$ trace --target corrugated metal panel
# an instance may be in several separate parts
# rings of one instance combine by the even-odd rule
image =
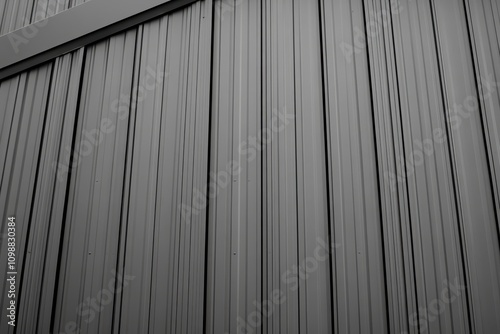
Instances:
[[[211,250],[208,289],[208,333],[237,333],[247,321],[262,323],[262,331],[296,333],[300,332],[321,333],[332,331],[331,302],[328,261],[322,261],[306,281],[298,280],[295,274],[286,272],[314,255],[318,237],[328,241],[328,210],[323,127],[320,32],[318,3],[299,1],[276,2],[242,1],[231,10],[224,12],[226,2],[218,2],[216,12],[223,14],[214,27],[214,65],[212,119],[212,156],[211,173],[218,179],[218,196],[211,201],[209,225],[211,229],[209,244]],[[283,300],[282,305],[272,305],[274,316],[267,319],[247,318],[250,314],[258,312],[257,302],[273,300],[273,291],[279,291]],[[229,167],[232,173],[224,175],[231,163],[239,167]],[[222,177],[230,177],[229,182],[222,181]],[[292,291],[287,287],[298,284]]]
[[[27,251],[23,270],[24,274],[21,289],[19,315],[20,321],[18,327],[18,332],[49,332],[49,327],[57,274],[59,250],[62,235],[61,231],[64,227],[65,215],[65,201],[68,180],[66,176],[54,173],[56,167],[54,163],[64,156],[66,148],[72,145],[76,108],[83,54],[83,49],[70,55],[54,60],[50,93],[45,116],[43,138],[41,136],[42,146],[38,160],[38,173],[33,201],[33,210],[30,218],[26,217],[26,221],[30,221]],[[42,116],[44,111],[39,111]]]
[[[384,270],[384,262],[381,213],[378,190],[376,149],[373,121],[369,65],[367,52],[357,52],[355,58],[345,52],[345,46],[351,44],[364,25],[363,8],[363,1],[338,1],[326,0],[321,2],[321,18],[323,41],[323,61],[325,100],[325,120],[327,151],[328,184],[330,192],[329,201],[332,241],[342,246],[334,252],[332,276],[334,291],[334,313],[335,333],[383,333],[388,332]]]
[[[0,5],[0,13],[2,13],[0,23],[0,35],[6,34],[13,31],[46,18],[54,15],[60,12],[83,3],[90,0],[4,0]],[[93,0],[97,2],[102,0]]]
[[[0,198],[2,217],[15,214],[22,221],[29,221],[35,210],[31,205],[35,192],[38,173],[38,163],[40,156],[41,141],[44,131],[44,112],[47,104],[51,77],[52,63],[40,68],[18,76],[1,84],[0,88],[2,99],[2,117],[3,121],[1,126],[2,168]],[[24,265],[25,258],[29,256],[25,251],[30,231],[28,224],[20,224],[16,229],[18,250],[17,255],[19,269]],[[6,310],[9,305],[7,275],[7,252],[2,249],[0,260],[0,266],[2,270],[0,287],[2,288],[0,293],[2,310]],[[5,315],[0,322],[0,330],[4,333],[9,333],[9,327]],[[7,232],[6,225],[2,223],[2,244],[4,248],[7,240],[3,234]]]
[[[210,19],[210,3],[198,3],[188,9],[149,23],[137,29],[90,48],[87,52],[76,141],[83,143],[86,135],[104,126],[102,120],[110,120],[114,129],[110,135],[106,135],[88,157],[82,156],[81,163],[72,175],[72,186],[69,194],[67,230],[63,254],[58,302],[60,306],[55,315],[55,329],[62,330],[67,322],[76,321],[82,330],[90,332],[163,332],[188,333],[201,331],[203,323],[204,234],[203,214],[189,224],[182,221],[178,203],[192,199],[192,189],[204,182],[207,169],[209,66],[210,57],[209,30],[205,26]],[[120,273],[133,277],[133,281],[115,301],[115,307],[106,307],[98,315],[98,320],[85,323],[92,318],[78,319],[74,311],[89,296],[96,296],[113,278],[115,269]]]
[[[134,60],[136,31],[131,31],[98,44],[87,49],[78,112],[78,117],[74,150],[78,158],[73,159],[76,168],[72,169],[67,211],[67,224],[65,225],[58,285],[57,302],[54,316],[54,330],[63,331],[66,323],[73,321],[83,330],[89,332],[111,332],[113,317],[113,307],[105,307],[94,322],[85,323],[92,315],[85,315],[81,320],[76,317],[75,311],[87,296],[95,296],[111,280],[114,271],[122,271],[117,269],[120,232],[120,221],[128,132],[128,121],[119,119],[118,114],[111,109],[111,104],[114,99],[120,98],[120,94],[131,91]],[[99,131],[109,127],[110,131]],[[110,125],[104,125],[103,120]]]
[[[190,203],[194,188],[202,188],[208,168],[209,94],[212,4],[207,0],[87,48],[83,62],[83,53],[58,59],[54,63],[1,83],[2,96],[6,97],[2,115],[2,143],[3,174],[2,183],[2,218],[6,212],[18,217],[19,250],[25,248],[24,242],[29,242],[28,252],[33,255],[18,254],[25,262],[17,332],[66,332],[77,328],[82,332],[162,332],[189,333],[202,331],[204,306],[205,240],[206,214],[201,214],[188,223],[183,220],[178,202]],[[120,275],[134,282],[97,311],[89,306],[93,298],[105,298]],[[2,332],[14,332],[1,317]],[[2,302],[9,303],[3,288]],[[5,268],[7,258],[2,251],[2,262]],[[63,212],[66,222],[60,226]],[[64,181],[70,176],[69,187]],[[64,198],[58,196],[62,188]]]
[[[395,255],[392,259],[386,259],[392,284],[387,284],[393,310],[391,324],[396,330],[416,311],[421,316],[410,318],[410,327],[416,323],[430,332],[489,332],[499,328],[497,317],[499,306],[499,263],[497,218],[488,167],[481,124],[481,109],[476,107],[480,98],[476,88],[463,5],[458,1],[439,1],[427,3],[401,1],[398,15],[393,15],[384,31],[376,31],[376,36],[369,40],[373,87],[374,111],[381,171],[394,174],[379,175],[387,181],[381,189],[384,227],[388,242],[386,253],[391,254],[398,248],[403,250],[402,256]],[[458,299],[439,312],[440,317],[422,316],[422,310],[429,312],[431,305],[441,300],[447,285],[455,280],[467,288]],[[367,11],[378,12],[384,11],[384,3],[376,3]],[[491,97],[499,98],[496,88]],[[468,106],[475,101],[476,106]]]
[[[16,215],[18,226],[19,307],[17,332],[146,333],[483,333],[500,333],[500,235],[499,210],[500,122],[500,6],[495,0],[444,0],[317,0],[205,0],[67,55],[0,83],[0,213],[3,234],[7,216]],[[7,308],[6,272],[0,272],[2,309]],[[6,268],[5,234],[1,240],[0,267]],[[14,333],[2,315],[0,333]]]

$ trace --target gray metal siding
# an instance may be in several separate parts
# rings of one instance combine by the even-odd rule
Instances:
[[[5,224],[8,216],[17,216],[19,310],[16,330],[8,325],[4,315],[0,320],[0,333],[70,333],[73,326],[83,333],[492,333],[500,332],[500,178],[500,4],[494,0],[318,0],[204,0],[53,60],[45,64],[0,82],[0,269],[7,266]],[[7,307],[6,271],[0,270],[2,314]],[[11,31],[5,17],[13,10],[3,9],[2,32]],[[100,298],[102,309],[91,311],[89,302]],[[127,284],[113,292],[121,281]]]
[[[58,58],[52,63],[1,83],[2,100],[5,104],[2,127],[2,174],[0,195],[2,206],[2,215],[17,215],[22,221],[31,223],[21,223],[16,231],[18,247],[18,268],[24,268],[26,275],[22,285],[21,307],[18,314],[23,320],[19,327],[22,332],[35,332],[32,321],[42,314],[40,328],[49,328],[53,294],[57,271],[59,248],[61,241],[61,227],[64,221],[64,211],[67,179],[63,176],[58,182],[54,163],[64,154],[64,147],[71,147],[75,117],[82,52]],[[7,307],[5,271],[2,275],[2,307]],[[6,252],[2,252],[1,261],[2,267],[6,268],[7,261]],[[9,333],[7,323],[2,320],[0,328],[2,332]],[[7,237],[3,234],[2,245]]]
[[[362,52],[354,59],[347,57],[338,46],[342,43],[350,44],[357,27],[363,27],[363,5],[361,1],[325,1],[321,3],[323,47],[323,61],[325,100],[325,119],[330,197],[330,223],[333,243],[341,245],[334,254],[332,276],[334,284],[334,313],[337,332],[342,333],[388,332],[388,313],[384,277],[384,261],[381,213],[378,188],[376,148],[370,93],[370,76],[367,52]]]
[[[323,129],[320,33],[318,4],[314,2],[271,2],[241,1],[233,10],[224,12],[225,2],[219,2],[215,13],[223,13],[221,21],[215,23],[214,36],[214,65],[212,117],[212,156],[211,173],[220,175],[233,162],[239,166],[238,172],[233,174],[226,187],[220,181],[218,195],[211,201],[209,224],[210,229],[209,243],[211,267],[208,284],[208,333],[236,333],[242,321],[247,322],[248,316],[259,309],[254,302],[272,299],[273,290],[281,291],[285,300],[269,319],[264,319],[262,329],[272,332],[296,333],[301,332],[320,333],[332,331],[331,301],[328,260],[320,263],[315,271],[310,273],[307,280],[298,282],[298,289],[288,290],[286,281],[294,280],[285,273],[295,265],[303,264],[307,257],[312,257],[319,236],[328,241],[328,213],[325,147]]]

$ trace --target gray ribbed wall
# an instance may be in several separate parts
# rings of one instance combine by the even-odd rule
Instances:
[[[69,333],[72,326],[86,333],[500,333],[500,48],[500,2],[493,0],[214,0],[205,0],[59,58],[0,83],[0,268],[6,268],[5,219],[15,214],[17,223],[19,305],[16,331],[0,318],[0,333]],[[110,291],[119,276],[127,282],[91,318],[87,302]],[[15,12],[7,1],[0,31],[5,33],[20,25],[5,18]],[[0,270],[2,310],[6,309],[6,270]]]

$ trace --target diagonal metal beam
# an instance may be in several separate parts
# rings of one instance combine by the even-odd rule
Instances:
[[[1,80],[81,47],[97,41],[162,15],[176,10],[199,0],[93,0],[69,9],[53,16],[0,37],[0,80]]]

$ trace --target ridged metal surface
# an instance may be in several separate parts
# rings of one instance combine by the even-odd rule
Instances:
[[[325,148],[323,129],[323,109],[319,15],[318,4],[314,2],[275,2],[241,1],[228,11],[226,2],[218,2],[216,10],[221,16],[214,29],[214,73],[213,81],[211,173],[218,174],[233,162],[239,166],[239,173],[234,173],[227,187],[221,187],[217,197],[211,201],[210,212],[208,299],[208,333],[236,333],[248,315],[259,311],[255,302],[273,300],[273,291],[281,291],[284,301],[269,319],[261,319],[260,331],[291,333],[326,333],[332,329],[330,281],[327,261],[322,262],[306,281],[297,281],[298,289],[291,290],[287,288],[297,276],[284,274],[295,265],[301,264],[313,254],[318,238],[328,239],[328,213]]]
[[[0,13],[2,13],[0,23],[0,35],[3,35],[51,16],[55,15],[60,12],[83,3],[90,0],[5,0],[0,3]],[[101,0],[93,0],[97,2]]]
[[[19,303],[17,333],[70,333],[71,326],[88,333],[500,333],[500,180],[500,4],[493,0],[318,0],[205,0],[57,59],[0,83],[0,197],[1,233],[5,233],[6,218],[15,214],[18,226]],[[2,311],[7,307],[5,271],[0,271]],[[5,235],[1,235],[0,268],[6,268]],[[0,333],[15,333],[2,315]],[[110,292],[118,277],[127,283],[117,292]],[[88,307],[96,298],[101,301],[99,312]],[[109,302],[102,303],[104,294],[110,293]]]
[[[166,332],[179,333],[200,332],[203,328],[205,215],[188,224],[183,221],[177,203],[190,201],[194,187],[202,188],[208,169],[208,154],[211,2],[199,2],[188,8],[124,33],[2,83],[2,217],[7,213],[19,217],[19,250],[28,248],[28,254],[19,251],[19,265],[23,270],[17,333],[69,332],[75,322],[80,332]],[[101,310],[90,312],[85,299],[102,295],[120,274],[134,279]],[[2,317],[0,332],[15,332]],[[2,306],[9,300],[2,289]],[[2,252],[2,264],[6,264],[6,254]],[[7,285],[2,271],[2,288]],[[107,129],[97,137],[96,130]]]

